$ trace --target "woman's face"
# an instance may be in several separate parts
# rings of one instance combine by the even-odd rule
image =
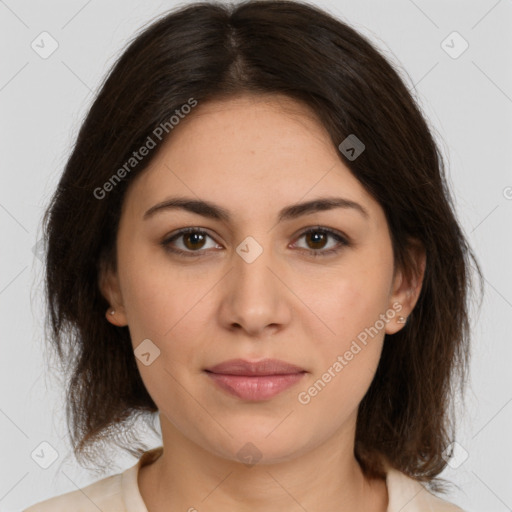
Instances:
[[[335,437],[354,435],[357,409],[374,376],[379,360],[385,333],[394,333],[403,326],[396,319],[409,313],[417,294],[394,268],[391,241],[384,212],[342,162],[325,129],[303,105],[285,97],[246,97],[200,105],[176,127],[147,169],[131,185],[124,200],[117,241],[117,274],[110,274],[101,289],[117,312],[109,321],[128,326],[141,378],[160,411],[162,429],[180,435],[211,453],[234,461],[253,456],[267,462],[292,459]],[[282,360],[303,370],[283,377],[281,368],[266,367],[266,376],[248,376],[250,369],[238,367],[213,373],[205,371],[227,360],[242,359],[254,363],[267,358]],[[175,198],[209,204],[193,211],[186,208],[154,207]],[[329,199],[339,206],[316,208],[314,202]],[[193,229],[193,233],[177,234],[183,228]],[[246,376],[227,376],[237,370]]]

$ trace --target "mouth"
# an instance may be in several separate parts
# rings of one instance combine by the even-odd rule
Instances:
[[[308,373],[305,369],[284,361],[273,359],[266,359],[256,362],[252,362],[241,359],[233,359],[216,365],[204,370],[207,376],[222,390],[243,400],[252,401],[260,401],[270,399],[296,384]]]

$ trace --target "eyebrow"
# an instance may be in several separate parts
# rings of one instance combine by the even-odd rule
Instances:
[[[188,211],[209,218],[222,221],[226,223],[230,223],[232,216],[229,211],[212,202],[183,197],[172,197],[149,208],[143,215],[143,220],[147,220],[158,212],[162,212],[177,209]],[[345,198],[337,197],[325,197],[306,202],[298,203],[290,205],[279,211],[278,218],[278,222],[294,219],[307,214],[311,214],[317,212],[331,210],[336,208],[351,209],[360,213],[364,218],[369,218],[369,213],[363,206],[356,202]]]

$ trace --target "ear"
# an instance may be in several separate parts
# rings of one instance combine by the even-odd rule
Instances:
[[[117,273],[111,266],[106,264],[103,259],[100,268],[98,283],[101,292],[104,298],[108,301],[110,305],[105,314],[107,320],[114,325],[122,327],[127,325],[126,313],[123,303],[122,296]],[[110,313],[114,310],[114,314]]]
[[[407,271],[400,268],[396,269],[393,281],[392,291],[390,298],[389,308],[397,312],[393,320],[387,323],[385,330],[386,334],[393,334],[401,330],[405,323],[399,321],[400,317],[407,319],[417,302],[421,291],[426,265],[426,252],[422,244],[416,240],[410,240],[408,250],[407,248],[409,265]]]

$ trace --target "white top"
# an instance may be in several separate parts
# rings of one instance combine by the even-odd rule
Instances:
[[[37,503],[21,512],[99,512],[148,512],[139,490],[138,483],[138,474],[139,468],[156,460],[163,452],[164,447],[160,446],[144,453],[136,464],[121,473],[107,477],[78,490],[72,491]],[[403,473],[389,467],[386,474],[386,482],[389,500],[387,512],[464,512],[462,509],[429,492],[422,484]]]

